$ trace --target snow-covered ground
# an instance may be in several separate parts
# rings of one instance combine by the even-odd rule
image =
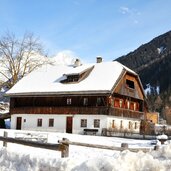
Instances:
[[[171,171],[171,144],[160,146],[160,149],[157,151],[152,150],[149,152],[145,153],[141,151],[135,153],[128,150],[122,151],[123,152],[117,151],[100,149],[69,145],[69,158],[61,158],[61,152],[30,147],[21,145],[13,144],[8,143],[7,148],[3,147],[0,141],[0,171]],[[52,143],[56,143],[63,138],[67,138],[71,141],[77,142],[81,142],[93,144],[97,144],[120,147],[122,142],[128,143],[129,147],[136,148],[153,148],[150,140],[139,140],[129,139],[110,137],[79,135],[61,133],[57,133],[29,132],[32,134],[28,134],[24,131],[8,130],[8,137],[14,137],[19,136],[25,138],[29,138],[31,135],[41,139],[43,138],[47,138],[47,142]],[[0,130],[0,136],[2,136],[5,130]]]

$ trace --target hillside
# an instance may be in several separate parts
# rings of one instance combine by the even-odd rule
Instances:
[[[149,42],[145,44],[142,45],[134,51],[124,56],[122,56],[117,59],[116,60],[127,66],[137,72],[140,76],[143,85],[145,89],[150,87],[150,90],[147,96],[148,96],[149,104],[149,108],[153,111],[160,111],[162,116],[166,113],[164,111],[166,106],[170,106],[171,107],[171,75],[170,77],[171,69],[171,31],[168,32],[155,38]]]

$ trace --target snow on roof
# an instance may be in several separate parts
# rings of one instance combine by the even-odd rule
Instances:
[[[68,70],[68,71],[63,74],[65,75],[69,75],[80,74],[88,70],[94,66],[93,64],[89,64],[89,66],[87,63],[86,65],[82,65],[79,67],[75,67],[73,68],[72,66],[71,70]]]
[[[104,92],[110,92],[112,89],[114,85],[124,69],[135,74],[136,73],[116,61],[112,62],[106,62],[91,64],[87,64],[74,68],[73,66],[59,65],[54,66],[50,65],[47,65],[42,68],[38,70],[34,71],[22,79],[14,86],[7,93],[7,95],[26,94],[44,94],[42,93],[49,94],[65,94],[65,93],[69,94],[80,92],[99,92],[97,93]],[[93,67],[93,69],[88,76],[83,80],[79,82],[66,84],[60,82],[64,79],[65,74],[76,73],[82,72]]]

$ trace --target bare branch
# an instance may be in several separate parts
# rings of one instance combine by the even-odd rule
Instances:
[[[31,72],[41,66],[46,64],[50,64],[52,63],[47,60],[46,61],[44,56],[42,56],[43,52],[43,48],[38,38],[34,37],[35,36],[31,33],[25,33],[22,39],[17,39],[13,33],[6,32],[5,36],[4,36],[0,38],[0,66],[4,67],[0,71],[0,77],[1,75],[4,77],[9,81],[10,80],[11,87],[21,78],[23,77],[30,72]]]

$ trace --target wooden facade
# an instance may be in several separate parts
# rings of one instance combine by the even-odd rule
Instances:
[[[11,114],[74,114],[72,115],[79,114],[87,114],[91,115],[98,114],[116,116],[130,118],[135,118],[139,119],[144,117],[144,110],[145,110],[143,93],[140,87],[139,78],[134,75],[127,74],[119,80],[118,85],[114,89],[113,94],[95,95],[90,95],[92,94],[86,95],[82,94],[76,95],[70,95],[36,96],[23,96],[11,97],[10,110]]]

